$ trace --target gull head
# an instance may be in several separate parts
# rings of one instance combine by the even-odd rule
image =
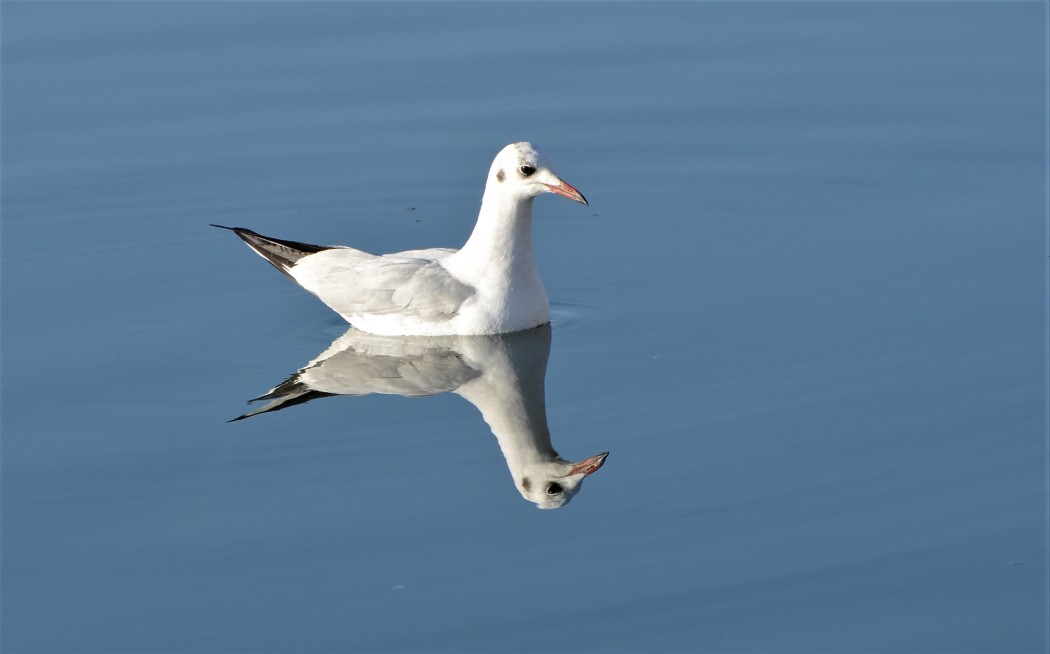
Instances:
[[[608,451],[576,463],[565,461],[559,458],[545,463],[530,466],[521,472],[520,478],[516,479],[518,490],[526,500],[535,503],[539,509],[555,509],[560,508],[569,502],[581,488],[583,480],[601,467],[608,455]]]
[[[507,146],[497,154],[490,169],[486,187],[522,200],[528,200],[545,193],[555,193],[588,206],[587,200],[579,191],[559,178],[553,170],[552,163],[548,156],[528,142],[518,142]]]

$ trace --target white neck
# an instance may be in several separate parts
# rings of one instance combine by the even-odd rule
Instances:
[[[532,236],[532,198],[522,199],[487,187],[483,200],[476,225],[466,244],[446,261],[446,267],[459,277],[472,280],[491,279],[523,279],[522,275],[536,275]]]

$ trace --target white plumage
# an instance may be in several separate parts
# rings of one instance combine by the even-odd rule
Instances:
[[[556,193],[587,205],[584,195],[555,175],[549,159],[529,143],[521,142],[506,146],[495,158],[489,172],[477,223],[467,243],[459,250],[440,248],[376,255],[345,246],[323,247],[265,237],[243,228],[230,228],[266,259],[362,331],[386,335],[470,335],[508,333],[546,324],[550,320],[549,303],[534,260],[531,224],[533,198],[544,193]]]

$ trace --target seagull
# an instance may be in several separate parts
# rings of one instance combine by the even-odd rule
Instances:
[[[588,206],[584,195],[556,175],[548,156],[528,142],[509,144],[498,153],[489,170],[478,219],[470,238],[461,249],[436,248],[377,255],[346,246],[321,246],[267,237],[242,227],[213,226],[231,230],[273,266],[312,293],[359,330],[380,335],[483,335],[516,332],[546,324],[551,320],[548,299],[536,267],[531,230],[533,198],[551,192]]]
[[[546,414],[544,382],[551,341],[550,325],[543,326],[506,335],[417,337],[371,335],[352,327],[333,344],[279,385],[254,400],[267,403],[232,420],[233,422],[336,395],[355,396],[386,394],[414,397],[453,393],[463,397],[477,408],[496,438],[519,494],[542,509],[562,508],[581,490],[584,479],[602,467],[608,455],[608,451],[576,462],[563,459],[553,447]]]

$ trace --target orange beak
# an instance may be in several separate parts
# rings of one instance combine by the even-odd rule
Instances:
[[[584,474],[586,476],[592,474],[601,468],[609,453],[605,452],[594,456],[575,464],[568,475]]]
[[[589,204],[585,197],[576,189],[574,187],[563,181],[559,180],[560,184],[556,185],[544,184],[550,192],[558,194],[588,206]]]

